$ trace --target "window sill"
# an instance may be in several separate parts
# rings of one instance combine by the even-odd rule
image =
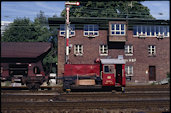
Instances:
[[[133,56],[133,54],[125,54],[125,56]]]
[[[74,56],[83,56],[83,54],[74,54]]]
[[[100,54],[100,56],[108,56],[108,54]]]
[[[126,77],[130,77],[134,75],[132,74],[127,74]]]
[[[60,35],[58,36],[65,37],[65,35],[64,35]],[[71,37],[76,35],[69,35]]]
[[[156,57],[156,55],[148,55],[148,57]]]
[[[149,37],[153,38],[157,38],[157,36],[147,36],[147,35],[143,37],[147,38],[151,38]],[[137,35],[133,35],[134,38],[140,37]],[[167,38],[171,36],[169,36],[164,36],[164,38]]]

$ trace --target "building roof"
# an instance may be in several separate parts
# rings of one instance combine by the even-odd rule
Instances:
[[[102,64],[125,64],[125,60],[123,59],[100,59]]]
[[[49,50],[50,50],[51,46],[51,43],[45,42],[2,42],[1,45],[1,57],[4,58],[36,58],[43,54]]]
[[[170,24],[170,20],[164,20],[148,19],[132,18],[127,18],[129,19],[123,18],[108,18],[92,17],[86,17],[88,18],[82,17],[77,18],[75,17],[70,17],[70,20],[71,24],[75,24],[75,28],[77,29],[81,28],[82,30],[83,25],[86,24],[98,24],[100,29],[108,29],[109,25],[109,21],[122,21],[126,22],[126,21],[128,22],[128,26],[130,27],[134,25],[168,25]],[[48,18],[49,26],[56,26],[54,27],[59,28],[60,23],[61,24],[65,24],[65,18],[63,17],[59,17],[57,18]]]

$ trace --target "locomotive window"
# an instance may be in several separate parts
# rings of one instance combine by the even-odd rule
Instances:
[[[104,73],[114,73],[114,66],[112,65],[105,65],[104,68]]]
[[[33,69],[33,73],[36,74],[40,74],[40,70],[39,67],[35,66]]]

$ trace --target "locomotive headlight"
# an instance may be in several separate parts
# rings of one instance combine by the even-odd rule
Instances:
[[[107,79],[111,79],[111,76],[107,76]]]

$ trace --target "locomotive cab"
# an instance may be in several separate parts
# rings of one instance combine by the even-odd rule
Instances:
[[[101,77],[103,82],[102,83],[103,86],[109,86],[120,87],[124,90],[123,88],[125,87],[126,78],[125,75],[125,62],[123,58],[119,58],[117,59],[101,59]]]

